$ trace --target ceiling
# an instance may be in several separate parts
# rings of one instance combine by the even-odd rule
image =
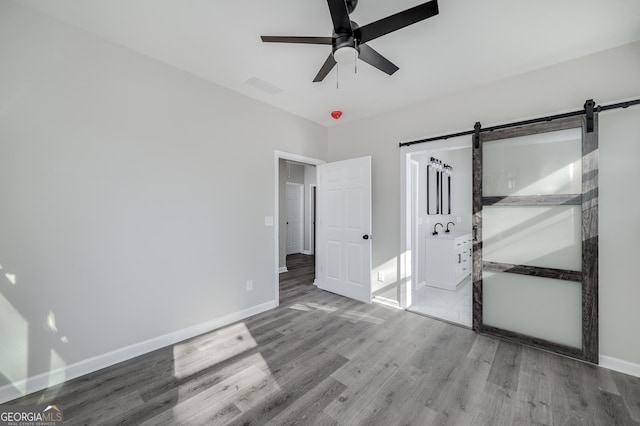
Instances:
[[[331,36],[332,23],[325,0],[256,0],[232,1],[208,0],[20,0],[21,3],[116,43],[213,82],[326,126],[374,115],[467,89],[610,48],[640,40],[640,1],[636,0],[439,0],[439,15],[367,43],[401,68],[390,77],[359,60],[356,75],[353,68],[340,67],[338,88],[335,68],[322,83],[311,83],[330,51],[330,46],[262,43],[259,35],[294,35]],[[361,26],[423,2],[419,0],[360,0],[351,18]],[[270,93],[245,82],[253,77],[280,89],[280,93]],[[339,122],[332,119],[329,112],[338,108],[345,113]]]

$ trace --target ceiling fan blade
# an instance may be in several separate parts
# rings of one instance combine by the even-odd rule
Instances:
[[[328,57],[317,74],[314,79],[313,82],[321,82],[328,74],[333,68],[336,64],[336,62],[332,54],[328,54],[330,55]]]
[[[422,4],[379,20],[363,26],[355,30],[355,36],[362,44],[384,35],[429,18],[438,14],[439,12],[437,0],[432,1]]]
[[[333,23],[335,33],[339,35],[352,35],[353,31],[351,26],[351,22],[348,13],[348,11],[345,0],[327,0],[328,2],[329,9]]]
[[[311,44],[332,45],[332,37],[309,37],[301,36],[303,37],[289,36],[261,36],[262,42],[283,43],[292,43]]]
[[[359,59],[360,59],[378,69],[390,75],[394,74],[399,68],[398,67],[372,48],[365,44],[361,44],[360,47]]]

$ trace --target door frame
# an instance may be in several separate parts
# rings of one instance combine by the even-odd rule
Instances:
[[[418,222],[419,220],[419,209],[418,204],[419,196],[418,192],[420,175],[419,162],[411,159],[409,159],[411,171],[411,196],[410,200],[411,204],[411,227],[412,239],[411,268],[412,283],[409,292],[411,299],[420,281],[419,268],[417,261],[420,255],[419,244]],[[415,177],[413,174],[415,169]]]
[[[304,245],[305,225],[304,227],[305,219],[305,205],[304,201],[305,193],[305,184],[303,184],[292,182],[286,182],[285,185],[295,186],[298,193],[298,235],[298,241],[299,253],[304,253]],[[288,203],[288,198],[285,198],[287,205]],[[288,233],[286,236],[288,241]],[[287,249],[287,255],[289,254]]]
[[[411,155],[427,151],[438,150],[450,150],[466,148],[472,148],[472,136],[468,135],[432,141],[419,145],[404,145],[400,147],[400,192],[401,200],[400,205],[401,209],[400,228],[400,254],[398,258],[399,270],[399,277],[397,291],[397,296],[400,308],[406,310],[411,304],[413,281],[412,273],[415,256],[411,256],[414,237],[412,227],[412,204],[411,200],[412,194]]]
[[[305,250],[305,254],[315,255],[315,233],[316,211],[316,198],[317,184],[309,184],[309,221],[307,229],[304,233],[309,232],[309,246],[308,250]],[[305,218],[306,221],[306,215]]]
[[[280,181],[279,174],[279,163],[280,159],[293,161],[304,164],[315,166],[327,163],[326,161],[319,159],[291,153],[283,151],[275,150],[274,153],[274,211],[273,221],[274,235],[274,273],[275,303],[277,307],[279,304],[279,277],[280,273],[279,258],[280,249],[279,245],[280,241],[279,222],[280,218],[279,203],[279,185]],[[315,268],[317,270],[317,262]],[[268,221],[265,218],[265,223]]]

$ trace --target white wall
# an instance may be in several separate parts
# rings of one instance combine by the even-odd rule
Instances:
[[[623,110],[610,111],[601,113],[599,119],[600,162],[599,185],[599,251],[600,261],[599,265],[600,337],[601,353],[640,365],[640,335],[637,328],[640,323],[640,310],[637,305],[640,300],[640,283],[638,265],[640,261],[640,195],[638,191],[640,180],[640,106]]]
[[[479,120],[485,126],[514,120],[581,108],[587,98],[593,98],[599,104],[640,96],[640,43],[635,43],[529,73],[483,87],[434,100],[379,116],[348,123],[329,129],[329,161],[372,155],[373,211],[373,257],[374,275],[381,269],[392,283],[397,280],[400,245],[400,167],[398,143],[455,131],[472,129],[474,123]],[[630,186],[625,192],[615,184],[639,182],[636,163],[640,155],[637,132],[640,127],[640,118],[629,110],[623,135],[615,136],[614,130],[620,128],[607,121],[623,111],[602,114],[601,151],[601,205],[600,316],[601,354],[640,365],[636,324],[640,322],[640,310],[630,304],[640,299],[636,263],[640,256],[637,222],[639,206]],[[606,251],[615,247],[614,253],[625,254],[617,257]],[[629,216],[620,220],[621,215]]]
[[[287,182],[302,184],[306,183],[305,182],[305,166],[300,164],[285,161],[285,170],[287,174],[286,181]]]
[[[265,227],[265,216],[274,216],[274,149],[320,159],[327,156],[327,131],[322,127],[240,95],[4,0],[0,5],[0,299],[0,389],[21,393],[29,390],[20,380],[96,357],[191,327],[274,305],[275,301],[274,227]],[[245,284],[251,278],[255,288],[247,293]],[[4,277],[15,275],[15,285]]]
[[[454,230],[459,233],[466,232],[471,232],[472,204],[472,157],[471,148],[459,149],[449,151],[449,162],[454,168],[453,174],[451,180],[452,215],[447,219],[456,223]],[[460,218],[460,223],[457,222],[457,218]]]

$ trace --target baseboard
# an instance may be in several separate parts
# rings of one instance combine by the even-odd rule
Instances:
[[[422,281],[417,284],[416,285],[416,291],[426,287],[427,285],[425,281]]]
[[[599,365],[605,368],[630,375],[640,378],[640,364],[633,363],[612,357],[603,355],[599,355]]]
[[[434,280],[427,280],[426,283],[427,286],[433,287],[446,290],[455,292],[460,286],[463,280],[460,281],[456,284],[452,284],[447,282],[443,282]]]
[[[308,250],[304,250],[302,253],[302,254],[307,255],[313,255],[314,253],[312,251]]]
[[[0,387],[0,404],[52,386],[99,370],[161,348],[168,346],[233,323],[274,308],[279,304],[274,300],[245,309],[231,314],[148,340],[125,347],[48,372],[36,375],[12,384],[5,385]],[[19,389],[26,389],[25,393],[20,392]]]
[[[288,272],[288,270],[286,266],[282,267],[279,268],[279,273],[284,273]]]
[[[398,301],[393,299],[391,299],[381,296],[374,296],[372,300],[372,302],[380,304],[397,309],[401,309]]]

